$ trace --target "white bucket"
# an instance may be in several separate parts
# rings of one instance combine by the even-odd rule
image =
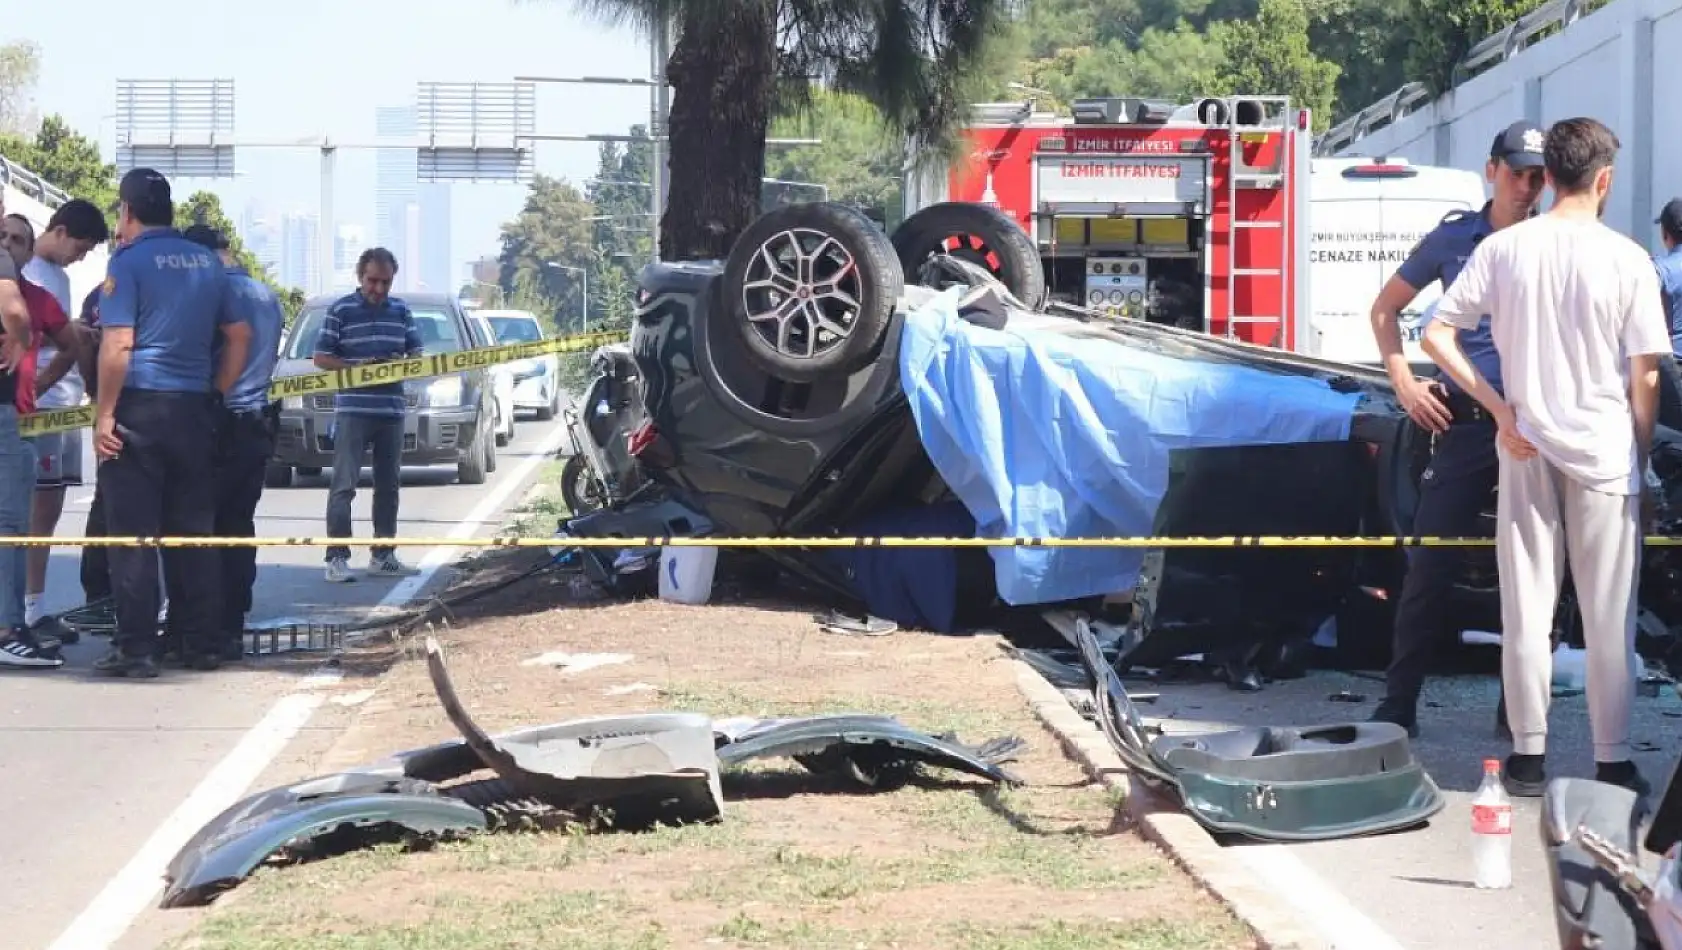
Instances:
[[[658,595],[661,600],[676,603],[699,605],[707,603],[711,594],[718,555],[717,547],[669,546],[662,548],[659,569]]]

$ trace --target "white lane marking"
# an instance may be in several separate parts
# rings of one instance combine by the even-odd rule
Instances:
[[[109,950],[154,902],[170,860],[199,829],[241,798],[327,699],[325,688],[339,682],[341,675],[337,670],[321,670],[303,679],[295,691],[280,699],[211,771],[50,946],[47,950]],[[468,537],[555,451],[567,436],[564,423],[556,422],[555,431],[491,490],[465,520],[454,526],[447,536],[453,539]],[[421,573],[400,582],[385,596],[375,610],[400,606],[416,595],[461,548],[433,548],[419,566]]]
[[[1272,893],[1290,904],[1330,942],[1332,950],[1406,950],[1400,943],[1376,923],[1356,909],[1349,901],[1283,845],[1237,845],[1228,849],[1256,872]]]
[[[482,498],[481,502],[446,535],[453,540],[471,536],[480,523],[491,517],[540,465],[546,464],[568,435],[565,423],[557,423],[543,442],[516,466],[511,473]],[[418,565],[419,573],[398,582],[376,607],[376,611],[402,606],[415,598],[443,566],[455,560],[463,550],[458,547],[432,548]]]
[[[201,827],[238,799],[309,720],[326,695],[318,690],[341,679],[336,669],[313,673],[299,690],[280,699],[213,769],[147,840],[130,860],[70,925],[47,950],[105,950],[122,937],[133,921],[151,905],[169,861]]]

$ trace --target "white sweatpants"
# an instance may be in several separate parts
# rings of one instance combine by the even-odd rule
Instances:
[[[1612,762],[1630,759],[1629,732],[1636,674],[1634,647],[1637,613],[1637,581],[1640,556],[1639,497],[1594,491],[1569,478],[1540,456],[1519,462],[1500,450],[1496,532],[1503,628],[1502,676],[1516,754],[1539,755],[1545,752],[1552,673],[1550,636],[1567,554],[1583,622],[1586,657],[1586,690],[1596,762]]]

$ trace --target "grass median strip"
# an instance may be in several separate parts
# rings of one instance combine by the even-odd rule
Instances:
[[[1236,950],[1255,947],[1254,937],[1127,826],[1116,794],[1091,785],[1032,718],[988,639],[899,635],[866,643],[817,633],[807,611],[729,607],[685,608],[649,601],[596,608],[484,616],[453,632],[457,684],[470,708],[494,729],[518,723],[658,709],[769,717],[856,712],[891,714],[912,727],[975,743],[1001,735],[1021,735],[1029,748],[1012,768],[1026,785],[1005,789],[950,773],[931,771],[896,792],[865,792],[838,776],[814,775],[789,760],[762,761],[725,774],[726,810],[720,823],[632,834],[573,831],[489,835],[409,853],[387,847],[289,867],[266,868],[230,894],[176,950],[661,950],[781,947],[803,950]],[[393,749],[415,746],[447,736],[418,664],[409,662],[389,674],[390,709],[361,725]],[[625,652],[633,661],[572,676],[518,662],[548,650]],[[657,683],[657,692],[619,693],[614,686]]]

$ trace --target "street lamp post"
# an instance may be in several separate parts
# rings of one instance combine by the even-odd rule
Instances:
[[[581,331],[588,329],[588,271],[584,268],[551,261],[545,265],[562,271],[577,272],[580,278],[582,297],[581,305],[582,315]]]

